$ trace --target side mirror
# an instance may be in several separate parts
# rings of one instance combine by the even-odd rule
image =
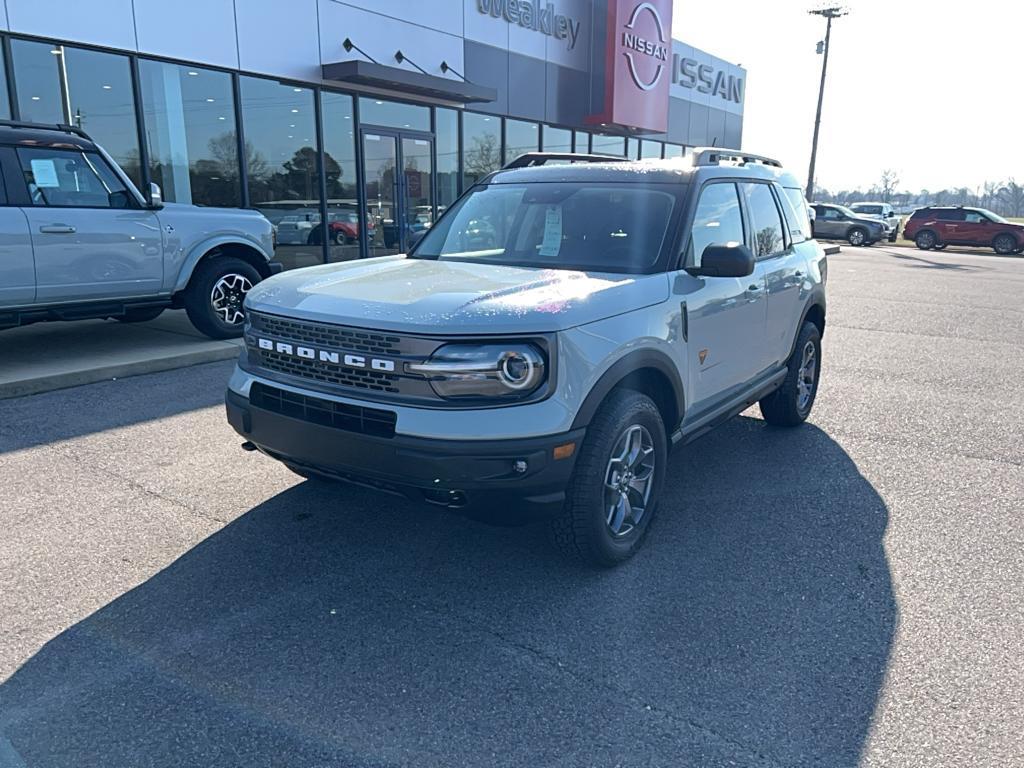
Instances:
[[[709,277],[731,277],[738,278],[748,276],[754,272],[755,266],[755,258],[750,248],[745,245],[712,245],[707,246],[702,253],[700,266],[687,270],[691,275]]]
[[[409,234],[408,238],[406,252],[412,252],[425,235],[428,230],[420,230]]]
[[[155,208],[162,207],[163,203],[162,194],[162,190],[158,184],[152,182],[150,183],[149,198],[150,205]]]

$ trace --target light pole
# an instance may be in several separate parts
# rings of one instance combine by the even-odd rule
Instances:
[[[813,201],[814,194],[816,157],[818,142],[824,91],[830,44],[830,34],[833,19],[846,15],[848,11],[843,7],[836,6],[809,11],[810,14],[822,16],[827,19],[827,25],[823,48],[819,42],[819,53],[823,53],[823,60],[813,137],[806,192],[806,196],[809,201]]]

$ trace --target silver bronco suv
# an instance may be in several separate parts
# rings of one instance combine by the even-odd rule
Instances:
[[[407,254],[314,267],[272,276],[247,296],[245,346],[226,393],[227,418],[250,449],[278,459],[303,477],[340,480],[393,492],[488,520],[551,518],[555,542],[570,554],[597,565],[614,565],[635,553],[652,521],[667,474],[669,447],[689,442],[757,402],[768,423],[793,427],[808,418],[817,393],[825,318],[826,255],[811,236],[800,184],[774,160],[730,150],[703,149],[686,158],[634,162],[589,155],[526,154],[469,189]]]
[[[72,126],[0,121],[0,329],[41,321],[112,317],[125,322],[151,321],[167,307],[184,307],[196,328],[212,338],[238,337],[242,334],[244,296],[253,285],[281,269],[274,257],[273,227],[258,211],[203,207],[162,202],[159,187],[152,185],[149,196],[143,196],[113,159],[82,130]]]

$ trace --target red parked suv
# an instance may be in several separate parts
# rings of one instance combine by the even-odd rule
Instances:
[[[934,248],[940,250],[951,244],[958,245],[991,247],[1000,255],[1024,252],[1024,225],[1010,222],[1000,216],[985,209],[961,207],[927,207],[916,210],[905,224],[904,237],[915,242],[918,248],[926,250]]]

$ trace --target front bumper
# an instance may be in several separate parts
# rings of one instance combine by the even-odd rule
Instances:
[[[264,453],[304,471],[388,492],[497,522],[524,521],[549,514],[560,509],[585,430],[535,438],[507,440],[444,440],[398,435],[383,437],[345,430],[254,406],[251,400],[229,389],[226,396],[227,420],[238,433]],[[555,447],[575,442],[576,448],[570,457],[556,460],[552,454]],[[525,462],[525,471],[516,471],[516,462]]]

